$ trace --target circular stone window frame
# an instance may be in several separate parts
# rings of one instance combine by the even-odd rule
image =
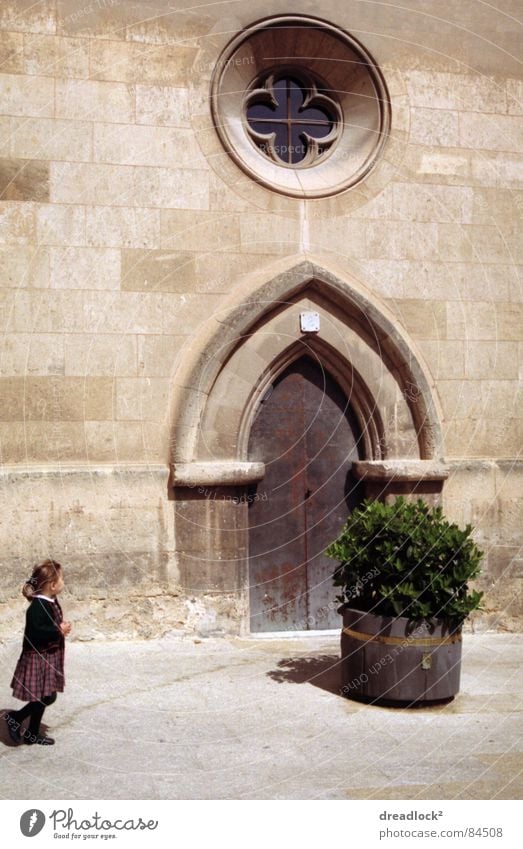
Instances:
[[[237,34],[224,48],[215,66],[211,79],[211,110],[213,123],[221,143],[231,158],[248,176],[259,184],[280,194],[295,198],[329,198],[355,187],[368,177],[382,158],[391,132],[391,100],[385,78],[371,54],[360,42],[344,30],[320,18],[298,15],[282,15],[265,18],[250,25]],[[301,73],[324,80],[337,95],[344,121],[340,136],[330,155],[306,167],[290,167],[272,161],[252,143],[246,128],[245,102],[257,81],[263,78],[271,71],[279,73],[280,66],[284,73]],[[290,57],[278,46],[285,47],[285,29],[294,29],[292,41],[296,55]],[[352,78],[345,89],[347,65],[351,67]],[[275,53],[281,56],[281,65],[275,63]]]

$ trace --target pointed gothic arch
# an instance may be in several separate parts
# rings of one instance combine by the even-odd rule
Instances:
[[[187,349],[174,377],[171,404],[171,463],[175,466],[205,462],[244,462],[246,428],[266,379],[278,370],[297,346],[310,347],[328,357],[337,379],[346,388],[352,382],[354,405],[367,419],[364,429],[367,435],[366,454],[369,460],[441,460],[443,451],[440,419],[430,378],[413,344],[395,322],[388,310],[353,280],[345,279],[309,260],[261,281],[244,293],[241,287],[233,292],[221,313],[211,318]],[[299,312],[308,309],[320,312],[320,331],[312,337],[299,331]]]

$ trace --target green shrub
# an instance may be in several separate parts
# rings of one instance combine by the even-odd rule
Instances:
[[[390,504],[367,500],[351,514],[340,536],[326,549],[326,555],[340,562],[334,571],[333,582],[342,591],[337,600],[355,609],[387,616],[405,616],[413,620],[436,618],[450,621],[454,627],[461,624],[472,611],[479,608],[483,593],[468,589],[467,582],[479,575],[483,554],[471,538],[472,529],[469,525],[463,530],[443,517],[441,508],[431,508],[421,500],[410,502],[401,497]]]

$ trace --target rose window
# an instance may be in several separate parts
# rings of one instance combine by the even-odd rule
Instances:
[[[383,76],[373,57],[353,36],[331,23],[311,16],[284,14],[259,20],[234,35],[217,58],[213,52],[215,65],[211,82],[211,105],[212,123],[228,155],[250,179],[275,192],[295,198],[323,198],[343,193],[367,178],[380,161],[390,136],[391,118],[390,99]],[[229,164],[215,151],[211,160],[222,177],[229,173]],[[236,173],[230,172],[231,183],[243,190],[243,182]]]
[[[309,166],[324,158],[338,138],[341,127],[341,110],[336,101],[323,90],[310,78],[303,75],[279,75],[270,74],[257,83],[246,97],[245,112],[247,131],[251,139],[261,152],[277,164],[295,168]]]

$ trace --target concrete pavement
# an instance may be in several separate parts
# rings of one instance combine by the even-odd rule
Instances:
[[[66,689],[43,717],[57,743],[54,747],[12,746],[3,720],[0,724],[0,796],[9,799],[497,799],[521,798],[523,696],[520,671],[523,654],[523,634],[479,634],[464,635],[461,693],[450,704],[410,710],[363,705],[339,696],[339,637],[327,635],[288,639],[201,639],[190,636],[151,641],[68,643],[66,653]],[[19,640],[2,646],[0,711],[22,706],[10,696],[9,684],[20,648]]]

